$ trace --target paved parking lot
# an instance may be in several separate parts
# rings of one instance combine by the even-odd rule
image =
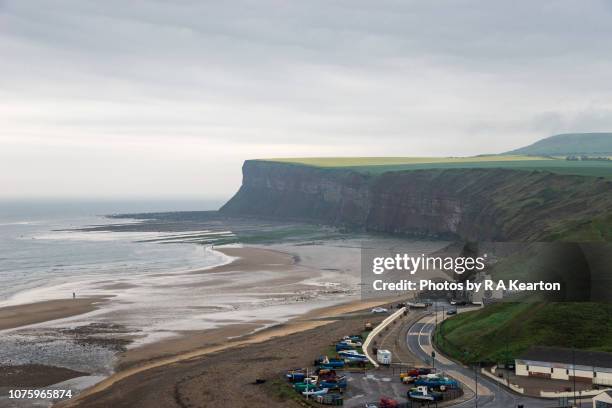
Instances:
[[[345,394],[345,407],[363,407],[366,402],[374,402],[371,396],[386,396],[397,400],[401,402],[407,402],[406,394],[409,389],[407,385],[401,383],[399,376],[399,371],[396,370],[396,375],[393,375],[393,369],[384,369],[372,370],[365,373],[346,373],[349,385]]]

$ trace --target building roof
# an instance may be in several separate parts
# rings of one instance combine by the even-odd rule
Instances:
[[[595,401],[605,401],[607,400],[612,401],[612,392],[611,390],[607,390],[597,395],[592,399]]]
[[[531,348],[519,356],[518,359],[522,360],[537,361],[553,363],[562,363],[572,365],[612,368],[612,353],[580,350],[575,349],[552,347],[545,347],[537,346]]]

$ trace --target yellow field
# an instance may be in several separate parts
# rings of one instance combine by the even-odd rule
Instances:
[[[467,163],[490,162],[529,161],[554,160],[550,158],[537,156],[515,155],[509,155],[505,156],[499,155],[488,155],[484,156],[462,157],[324,157],[302,158],[283,158],[261,159],[267,161],[301,164],[320,167],[345,167],[368,166],[381,166],[411,164],[444,163]]]

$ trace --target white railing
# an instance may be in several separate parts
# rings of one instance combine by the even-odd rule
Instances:
[[[362,347],[364,353],[368,359],[375,367],[379,367],[378,363],[370,354],[368,350],[371,341],[387,326],[398,317],[402,315],[406,309],[404,306],[385,319],[378,325],[372,330],[365,340]]]
[[[500,378],[487,370],[488,369],[482,368],[481,373],[486,376],[490,379],[495,381],[507,387],[520,394],[524,394],[525,392],[524,388],[521,387],[515,384],[509,382],[509,380],[502,378]],[[493,367],[496,369],[497,365]]]
[[[558,398],[567,397],[572,398],[575,394],[577,398],[588,397],[592,397],[600,394],[605,391],[610,391],[610,389],[602,389],[600,390],[596,390],[576,391],[576,394],[572,391],[566,392],[552,392],[540,391],[540,397],[545,398]]]

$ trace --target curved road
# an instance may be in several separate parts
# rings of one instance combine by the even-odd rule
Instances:
[[[474,397],[467,401],[454,405],[454,407],[466,408],[476,406],[490,408],[516,408],[520,403],[525,408],[546,408],[559,406],[557,400],[550,400],[520,396],[509,391],[499,384],[478,373],[478,397],[476,402]],[[406,341],[411,352],[425,363],[431,366],[431,338],[435,325],[435,316],[429,315],[413,324],[407,332]],[[436,354],[435,365],[436,369],[446,372],[473,390],[475,374],[473,369],[467,368],[444,357]]]

